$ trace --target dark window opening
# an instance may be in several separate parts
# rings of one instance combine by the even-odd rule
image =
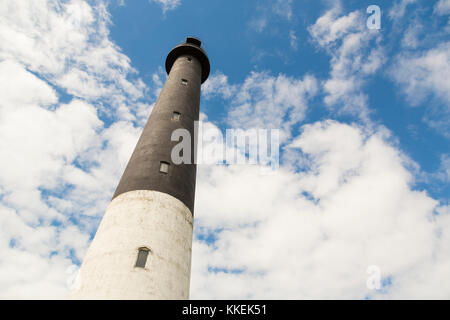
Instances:
[[[144,248],[139,248],[138,255],[135,267],[140,268],[145,268],[147,260],[149,253],[150,250],[148,248],[142,247]]]
[[[173,111],[172,120],[177,121],[181,120],[180,119],[180,115],[181,115],[180,113],[175,111],[174,113]]]
[[[165,173],[167,174],[169,169],[169,163],[167,162],[161,161],[160,164],[160,172]]]
[[[188,83],[188,80],[184,79],[181,79],[181,84],[185,85],[186,87]]]
[[[187,59],[190,63],[192,60],[192,58],[191,57],[187,57]]]

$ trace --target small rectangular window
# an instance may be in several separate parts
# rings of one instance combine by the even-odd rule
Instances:
[[[181,84],[187,86],[188,82],[189,81],[185,79],[181,79]]]
[[[187,59],[190,63],[192,60],[192,58],[191,57],[187,57]]]
[[[180,113],[175,111],[174,113],[173,111],[172,120],[177,121],[181,120],[180,119]]]
[[[163,162],[160,162],[160,172],[165,173],[167,174],[169,169],[169,163],[165,162],[161,161]]]
[[[145,268],[149,252],[149,249],[147,248],[140,248],[138,252],[138,255],[135,267],[140,268]]]

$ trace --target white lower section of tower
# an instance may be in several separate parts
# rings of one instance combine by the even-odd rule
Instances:
[[[70,299],[189,299],[189,290],[193,225],[193,216],[189,209],[179,200],[165,193],[145,190],[138,190],[124,193],[113,199],[108,208],[81,266],[78,279],[74,284],[70,294]],[[144,268],[135,266],[140,248],[148,248],[149,252]]]

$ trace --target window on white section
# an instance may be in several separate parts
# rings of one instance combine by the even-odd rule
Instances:
[[[135,267],[138,268],[145,268],[150,250],[148,248],[144,247],[138,249],[138,256],[137,258]]]
[[[185,79],[181,79],[181,84],[187,86],[188,82],[189,81]]]
[[[167,174],[169,170],[169,163],[167,162],[161,161],[160,164],[160,172],[165,173]]]
[[[174,111],[172,116],[172,120],[177,121],[181,120],[180,119],[180,115],[182,115],[178,112]]]
[[[192,58],[191,57],[187,57],[187,59],[190,63],[192,60]]]

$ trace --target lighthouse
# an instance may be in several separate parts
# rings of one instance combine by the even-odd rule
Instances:
[[[165,66],[168,76],[163,88],[134,150],[80,268],[78,278],[70,293],[70,299],[188,299],[190,278],[193,229],[194,202],[196,178],[194,122],[199,119],[200,92],[202,83],[209,77],[210,66],[207,54],[201,47],[201,40],[189,36],[185,42],[173,48],[166,58]],[[182,141],[174,141],[173,133],[178,129],[189,133],[191,138],[188,142],[191,147],[189,157],[191,161],[172,161],[173,148]]]

